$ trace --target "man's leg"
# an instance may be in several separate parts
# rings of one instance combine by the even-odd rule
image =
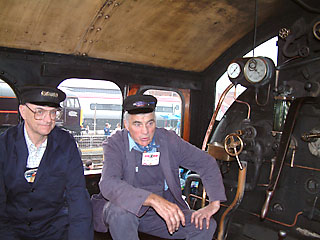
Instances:
[[[186,222],[186,226],[184,228],[181,224],[177,231],[171,235],[169,233],[165,222],[151,207],[144,216],[142,216],[140,220],[139,231],[152,235],[168,239],[175,239],[198,240],[212,240],[216,227],[216,221],[211,217],[209,229],[206,229],[206,225],[204,220],[203,228],[202,230],[195,227],[194,223],[191,223],[192,210],[187,209],[183,210],[185,217]]]
[[[133,214],[121,208],[116,206],[109,202],[105,205],[103,212],[103,217],[105,224],[109,227],[109,231],[111,235],[113,240],[139,240],[138,233],[139,219]]]
[[[185,210],[184,213],[186,218],[186,222],[187,234],[186,240],[212,240],[213,238],[213,236],[217,226],[216,222],[212,217],[210,220],[209,229],[206,229],[206,223],[204,219],[203,224],[203,228],[201,231],[200,229],[195,227],[194,223],[191,223],[191,219],[192,211],[190,210]]]

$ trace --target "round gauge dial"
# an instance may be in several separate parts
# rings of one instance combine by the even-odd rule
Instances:
[[[313,33],[315,37],[319,40],[320,40],[320,21],[319,21],[315,23],[313,27]]]
[[[240,75],[241,69],[240,65],[238,63],[234,62],[235,63],[232,63],[228,66],[227,71],[228,76],[231,78],[236,78]]]
[[[265,62],[263,58],[255,57],[250,59],[246,62],[246,63],[244,67],[244,75],[247,80],[252,83],[258,83],[264,80],[265,77],[267,73],[267,65],[266,60]]]

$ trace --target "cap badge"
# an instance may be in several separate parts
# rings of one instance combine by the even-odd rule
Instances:
[[[52,97],[57,98],[58,97],[58,93],[46,91],[41,91],[41,96],[50,97]]]
[[[154,102],[149,102],[140,101],[133,103],[133,106],[138,107],[143,107],[151,105],[149,104],[154,104]]]

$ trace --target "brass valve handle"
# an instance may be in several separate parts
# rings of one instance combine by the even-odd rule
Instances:
[[[242,152],[243,148],[243,141],[239,135],[235,133],[230,133],[232,134],[229,134],[225,137],[224,144],[225,151],[231,156],[233,156],[233,157],[238,155]]]
[[[240,169],[242,170],[243,168],[239,158],[239,154],[242,152],[244,144],[243,145],[243,141],[239,135],[240,134],[232,133],[227,135],[224,141],[224,147],[227,154],[231,156],[235,156],[238,163]]]

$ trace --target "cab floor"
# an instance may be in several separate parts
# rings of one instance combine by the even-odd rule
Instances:
[[[95,232],[94,235],[94,240],[112,240],[112,238],[110,234],[108,233],[103,233]],[[167,240],[162,238],[152,236],[147,234],[141,233],[139,233],[139,236],[140,240]]]

